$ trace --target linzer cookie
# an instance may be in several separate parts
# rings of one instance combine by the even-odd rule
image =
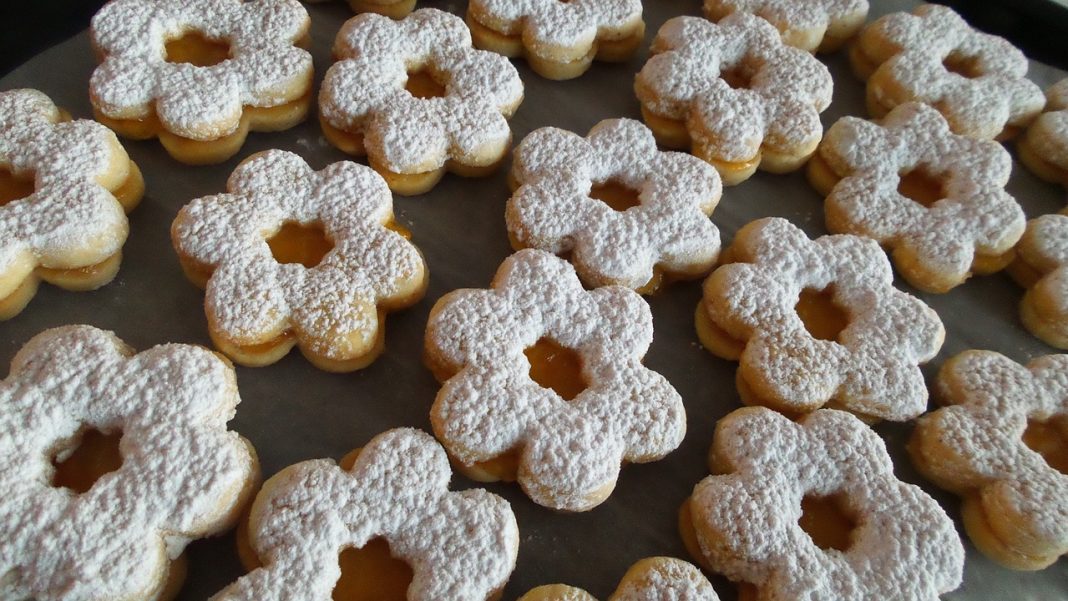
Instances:
[[[1020,159],[1031,171],[1048,181],[1061,184],[1068,187],[1068,79],[1064,79],[1050,87],[1046,92],[1047,101],[1044,111],[1031,125],[1024,136],[1020,138],[1017,146]]]
[[[697,333],[704,346],[721,358],[740,361],[736,379],[742,402],[749,405],[763,405],[795,416],[824,406],[847,410],[867,420],[886,419],[905,422],[926,410],[928,393],[919,365],[935,357],[946,335],[939,316],[922,301],[894,287],[890,263],[874,240],[852,235],[828,235],[812,240],[786,219],[768,218],[751,222],[739,230],[731,246],[724,251],[723,264],[704,282],[704,294],[696,312]]]
[[[643,118],[663,146],[688,149],[717,168],[725,185],[734,185],[749,178],[758,167],[774,173],[790,172],[802,166],[817,147],[823,133],[819,115],[830,104],[833,84],[828,69],[808,52],[785,45],[773,25],[753,14],[735,13],[715,24],[697,17],[674,17],[661,28],[651,46],[652,56],[636,77],[635,90],[642,107]]]
[[[684,153],[659,151],[652,133],[637,120],[615,119],[599,122],[585,138],[557,128],[542,128],[529,134],[515,150],[510,182],[515,190],[506,208],[506,220],[511,242],[516,249],[531,247],[568,256],[583,281],[592,286],[617,284],[644,292],[655,292],[664,281],[702,277],[711,269],[720,251],[719,231],[709,218],[721,198],[722,188],[717,172],[709,164]]]
[[[855,73],[867,82],[867,107],[872,117],[881,118],[897,105],[912,101],[933,105],[944,115],[955,133],[979,139],[1009,139],[1021,131],[1041,112],[1044,102],[1041,89],[1026,78],[1028,63],[1024,54],[1005,39],[973,29],[954,11],[944,6],[926,4],[917,7],[911,13],[901,12],[889,14],[866,26],[851,49],[850,57]]]
[[[338,34],[332,51],[338,60],[326,74],[319,97],[320,119],[326,139],[346,153],[368,157],[369,165],[384,176],[392,191],[405,195],[421,194],[433,188],[447,170],[462,176],[483,177],[494,171],[510,147],[511,132],[506,118],[516,110],[523,98],[523,85],[515,68],[503,56],[473,48],[469,31],[460,18],[437,9],[420,9],[398,22],[376,14],[361,14],[347,21]]]
[[[708,464],[714,474],[698,483],[680,511],[680,531],[688,549],[704,566],[739,583],[739,599],[814,599],[827,600],[892,599],[914,601],[936,600],[961,585],[965,551],[952,521],[938,503],[917,486],[898,480],[883,440],[860,420],[842,411],[820,410],[793,421],[767,408],[742,408],[718,421]]]
[[[1046,568],[1068,552],[1068,359],[1068,355],[1052,355],[1036,358],[1024,367],[997,353],[972,350],[960,354],[943,364],[937,381],[938,401],[946,406],[919,419],[909,447],[915,465],[929,480],[963,497],[963,523],[973,543],[988,556],[1007,567],[1028,571]]]
[[[834,52],[843,46],[863,25],[869,10],[868,0],[704,0],[704,13],[710,20],[717,21],[735,12],[745,12],[754,14],[772,23],[780,32],[786,44],[811,52]]]
[[[348,0],[348,3],[353,11],[359,13],[370,12],[384,15],[396,19],[402,18],[411,12],[414,8],[416,4],[416,0]],[[304,0],[310,3],[316,3],[328,1],[329,0]]]
[[[179,161],[190,164],[219,163],[238,153],[249,131],[276,131],[290,128],[305,118],[310,102],[313,71],[311,54],[297,45],[306,42],[311,19],[297,0],[181,0],[162,2],[151,0],[114,0],[103,7],[92,19],[91,36],[102,61],[90,79],[90,96],[97,119],[120,134],[137,140],[158,137],[166,150]]]
[[[71,290],[91,290],[109,283],[118,272],[129,227],[125,214],[139,203],[145,187],[140,173],[112,132],[91,120],[72,121],[66,112],[56,107],[46,95],[35,90],[25,89],[0,92],[0,320],[10,318],[22,311],[36,293],[40,280]]]
[[[638,294],[621,286],[607,286],[587,292],[568,263],[543,251],[527,249],[504,260],[489,290],[458,289],[442,297],[432,309],[426,332],[425,360],[442,385],[430,413],[434,431],[464,474],[478,481],[517,480],[534,502],[557,510],[586,511],[603,502],[613,490],[623,462],[654,462],[678,447],[686,431],[685,410],[680,396],[665,378],[641,364],[653,336],[651,310]]]
[[[206,289],[205,306],[211,338],[219,349],[242,365],[259,366],[277,362],[296,345],[315,366],[328,371],[349,371],[365,367],[383,351],[385,314],[417,303],[425,291],[428,278],[424,258],[393,220],[392,197],[382,177],[367,167],[350,162],[337,162],[316,173],[296,154],[274,150],[254,155],[242,162],[228,179],[227,193],[195,199],[180,211],[170,233],[188,279]]]
[[[1016,258],[1007,270],[1019,284],[1027,289],[1020,305],[1020,315],[1023,323],[1030,332],[1052,346],[1068,350],[1068,271],[1068,209],[1060,214],[1044,215],[1029,221],[1025,233],[1016,247]]]
[[[952,134],[944,118],[935,109],[917,102],[897,106],[878,124],[853,117],[843,117],[829,129],[807,168],[810,182],[825,197],[824,210],[827,227],[832,233],[849,233],[875,238],[890,254],[897,269],[911,285],[928,292],[945,292],[963,283],[971,274],[988,274],[1000,270],[1012,260],[1012,248],[1023,234],[1026,216],[1014,198],[1005,191],[1012,168],[1011,156],[999,143]]]
[[[719,597],[701,571],[690,563],[670,557],[650,557],[638,561],[625,573],[614,593],[609,597],[607,601],[719,601]],[[594,597],[582,589],[561,584],[538,586],[520,597],[518,601],[597,601]]]
[[[414,429],[394,429],[376,436],[366,446],[347,455],[339,466],[330,460],[306,461],[287,467],[266,482],[252,506],[246,534],[238,540],[249,573],[213,597],[212,601],[268,601],[352,599],[382,599],[484,601],[498,597],[514,568],[520,539],[516,522],[508,501],[478,488],[455,493],[447,489],[452,474],[446,454],[430,435]]]
[[[642,19],[642,5],[640,0],[576,0],[565,2],[553,0],[472,0],[468,5],[466,19],[476,46],[510,57],[523,56],[538,75],[555,80],[573,79],[586,72],[594,60],[613,62],[625,61],[634,56],[644,37],[645,25]]]
[[[137,354],[111,333],[86,326],[66,326],[43,332],[28,342],[13,359],[10,374],[0,385],[0,484],[5,492],[0,501],[0,594],[4,599],[142,599],[167,600],[175,597],[185,577],[184,548],[193,540],[220,533],[234,524],[258,477],[258,462],[250,443],[226,427],[240,401],[233,368],[226,360],[200,347],[177,344],[162,345]]]

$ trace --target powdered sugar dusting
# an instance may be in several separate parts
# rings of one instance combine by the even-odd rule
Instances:
[[[1029,419],[1041,421],[1068,420],[1068,355],[1050,355],[1034,359],[1025,368],[1000,354],[987,351],[967,351],[950,360],[942,370],[938,383],[946,407],[920,418],[916,434],[920,441],[932,440],[952,455],[949,461],[927,455],[925,464],[936,480],[976,495],[986,507],[997,508],[990,516],[995,520],[1009,509],[1017,537],[1030,541],[1053,559],[1068,552],[1068,475],[1059,472],[1022,441]],[[923,444],[912,447],[922,452]]]
[[[792,35],[813,31],[813,46],[804,48],[809,51],[813,51],[830,27],[844,21],[863,20],[869,9],[867,0],[704,0],[705,14],[712,18],[716,15],[728,14],[742,12],[754,14],[769,21],[782,33],[788,44]]]
[[[818,114],[830,105],[833,83],[828,69],[810,54],[783,44],[776,29],[765,20],[747,13],[735,13],[716,24],[697,17],[676,17],[665,23],[652,43],[652,56],[636,77],[635,90],[644,107],[658,116],[685,121],[695,144],[708,147],[710,153],[718,159],[729,162],[747,161],[756,156],[763,144],[782,153],[815,146],[823,133]],[[722,78],[722,73],[739,67],[753,71],[747,88],[734,89]]]
[[[453,376],[445,382],[430,412],[437,436],[456,459],[468,465],[495,457],[513,449],[520,449],[519,482],[535,502],[556,509],[587,510],[604,499],[590,500],[593,493],[614,487],[622,461],[645,462],[661,458],[679,445],[685,433],[685,412],[681,398],[666,379],[640,363],[652,340],[652,316],[647,304],[633,291],[613,285],[586,292],[568,263],[543,251],[523,250],[506,259],[498,271],[491,290],[457,290],[442,298],[433,309],[426,333],[427,354]],[[530,365],[523,351],[545,336],[579,354],[587,388],[570,402],[528,377]]]
[[[352,468],[346,472],[329,460],[307,461],[288,467],[270,480],[254,505],[251,521],[250,542],[264,564],[212,598],[216,601],[283,601],[295,598],[328,601],[339,576],[338,553],[345,548],[359,547],[380,536],[388,541],[391,553],[411,566],[414,575],[406,597],[413,601],[452,599],[459,601],[483,601],[503,587],[515,565],[519,540],[515,518],[506,500],[480,489],[452,493],[447,489],[451,472],[446,454],[430,436],[416,429],[393,429],[377,436],[364,447]]]
[[[155,112],[167,131],[193,140],[214,140],[236,131],[244,106],[273,107],[295,100],[310,89],[313,67],[310,53],[293,45],[307,33],[311,22],[305,9],[297,0],[260,0],[252,3],[239,0],[178,0],[162,2],[151,0],[112,0],[93,17],[91,31],[94,44],[106,57],[90,78],[90,95],[96,109],[113,119],[142,119]],[[202,67],[189,64],[167,62],[165,43],[192,31],[212,40],[223,40],[230,45],[230,58],[215,65]]]
[[[973,139],[951,133],[945,119],[933,108],[917,103],[898,105],[880,124],[845,116],[829,129],[819,149],[819,155],[841,179],[826,198],[825,210],[836,219],[828,221],[832,230],[869,236],[891,249],[904,248],[919,266],[919,271],[933,278],[963,281],[970,273],[976,252],[997,256],[1010,250],[1023,233],[1026,218],[1016,200],[1005,191],[1012,165],[1010,154],[997,142]],[[927,208],[898,193],[899,175],[921,167],[942,181],[945,197]]]
[[[709,476],[695,486],[691,504],[698,542],[707,562],[731,579],[755,584],[760,598],[803,599],[891,599],[932,600],[960,586],[965,553],[953,523],[936,501],[918,487],[897,480],[884,443],[877,434],[847,412],[821,409],[794,422],[764,407],[736,410],[718,423],[713,448],[732,471],[725,475]],[[847,551],[821,550],[798,524],[804,495],[825,496],[837,493],[845,496],[845,504],[857,522]],[[714,541],[705,534],[716,533]]]
[[[918,365],[935,357],[944,339],[944,328],[937,314],[920,300],[893,287],[890,263],[874,240],[851,235],[822,236],[813,241],[786,219],[768,218],[752,222],[740,230],[727,254],[736,262],[718,268],[705,282],[702,306],[713,323],[744,344],[739,367],[749,380],[759,379],[763,391],[780,404],[800,410],[830,402],[860,414],[898,421],[914,418],[926,409],[928,393]],[[794,308],[803,289],[822,290],[832,287],[834,302],[848,313],[849,323],[834,340],[818,339],[808,332]]]
[[[188,541],[222,531],[233,521],[244,490],[254,476],[254,459],[242,438],[225,428],[239,401],[233,369],[204,348],[178,344],[162,345],[136,355],[112,334],[87,326],[66,326],[41,333],[26,344],[13,360],[11,374],[0,385],[0,484],[6,490],[0,505],[0,596],[9,599],[84,599],[152,597],[165,578],[168,562],[180,555]],[[68,489],[52,487],[52,456],[77,438],[84,427],[107,432],[121,430],[122,467],[100,477],[88,491],[77,495]]]
[[[339,30],[333,53],[341,59],[326,73],[319,99],[322,118],[334,127],[352,133],[362,133],[369,158],[396,173],[422,173],[442,167],[449,160],[481,166],[489,156],[495,162],[506,149],[512,135],[504,115],[510,115],[523,98],[523,85],[515,68],[502,56],[472,48],[469,30],[460,18],[436,9],[419,9],[400,21],[371,13],[354,16]],[[405,90],[409,68],[429,70],[445,88],[445,96],[419,99]]]
[[[280,330],[293,330],[299,343],[321,355],[343,360],[372,345],[380,326],[376,306],[403,294],[402,289],[425,277],[426,265],[417,247],[384,226],[392,217],[392,197],[382,177],[367,167],[350,162],[338,162],[316,173],[298,155],[274,149],[246,159],[230,176],[226,194],[197,198],[181,210],[171,231],[176,251],[214,270],[207,286],[205,304],[210,327],[232,340],[269,341]],[[334,246],[316,267],[308,268],[298,264],[279,264],[265,241],[287,222],[320,226]]]
[[[1025,126],[1041,111],[1044,101],[1041,89],[1026,78],[1028,64],[1024,54],[1005,39],[972,29],[953,9],[933,4],[918,6],[911,14],[903,12],[887,15],[868,25],[858,39],[859,49],[879,67],[869,81],[867,93],[887,109],[901,103],[913,100],[933,105],[946,116],[955,132],[970,137],[991,139],[999,135],[1006,126]],[[948,59],[969,60],[975,76],[966,77],[949,71],[942,62]],[[893,90],[880,82],[885,79],[893,83]],[[893,54],[885,55],[881,48],[893,49]]]
[[[709,582],[697,567],[685,561],[668,557],[655,557],[641,560],[630,569],[619,587],[611,597],[612,601],[719,601],[719,597]]]
[[[46,95],[35,90],[21,89],[0,93],[0,167],[19,177],[32,176],[35,190],[30,196],[0,205],[0,280],[21,271],[12,284],[17,285],[37,266],[71,268],[95,264],[120,251],[128,234],[128,222],[121,205],[101,183],[117,163],[128,169],[128,158],[112,132],[105,127],[89,120],[60,122],[61,112]],[[12,290],[0,290],[0,298],[6,297]]]
[[[618,284],[637,289],[651,280],[656,265],[670,271],[697,275],[710,269],[718,256],[720,243],[718,230],[708,218],[720,199],[722,187],[717,171],[704,161],[683,153],[658,151],[652,133],[637,120],[617,119],[599,122],[585,139],[557,128],[543,128],[530,133],[515,150],[512,177],[520,186],[509,201],[505,214],[510,234],[522,245],[558,253],[573,251],[573,261],[582,279],[595,286]],[[589,196],[593,185],[612,181],[638,190],[641,204],[620,212]]]
[[[1041,158],[1064,170],[1068,170],[1068,77],[1051,86],[1046,92],[1047,100],[1044,113],[1037,118],[1027,133],[1027,138]]]
[[[634,30],[642,21],[642,5],[640,0],[574,0],[567,2],[556,0],[471,0],[468,11],[482,24],[506,35],[521,35],[524,43],[531,52],[548,58],[560,53],[569,55],[585,56],[597,38],[617,39]]]

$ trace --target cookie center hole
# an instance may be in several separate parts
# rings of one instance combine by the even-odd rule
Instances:
[[[215,40],[208,38],[197,32],[188,32],[181,37],[172,39],[166,42],[165,49],[167,62],[189,64],[200,67],[207,67],[219,64],[230,58],[231,47],[229,43],[223,40]]]
[[[947,196],[943,178],[924,165],[920,165],[899,175],[898,193],[924,207],[928,207]]]
[[[413,97],[422,99],[444,97],[446,93],[446,86],[436,79],[431,71],[427,69],[420,69],[418,70],[409,70],[405,88]]]
[[[53,459],[54,472],[52,482],[52,486],[67,488],[79,494],[87,492],[104,475],[120,468],[122,464],[122,458],[119,447],[123,432],[104,433],[96,429],[89,429],[82,434],[76,446],[72,449],[61,449]]]
[[[806,288],[801,291],[795,310],[808,332],[814,337],[821,340],[838,341],[839,335],[849,324],[849,316],[847,311],[834,300],[833,285],[822,290]]]
[[[1063,429],[1059,428],[1055,420],[1041,421],[1028,419],[1028,425],[1023,435],[1023,441],[1030,448],[1041,455],[1048,465],[1059,472],[1068,475],[1068,438]]]
[[[408,588],[413,578],[412,568],[404,561],[393,557],[387,541],[382,538],[374,538],[360,548],[347,548],[339,554],[339,563],[341,574],[332,593],[332,599],[336,601],[406,601]]]
[[[616,181],[610,180],[606,182],[594,184],[591,188],[589,195],[592,198],[600,201],[607,205],[615,211],[622,212],[640,204],[639,191]]]
[[[943,61],[943,65],[947,71],[954,73],[968,79],[978,78],[983,74],[979,66],[979,62],[978,57],[959,53],[950,53]]]
[[[32,174],[25,174],[17,176],[7,167],[0,166],[0,206],[3,206],[10,202],[30,196],[34,191],[34,180]]]
[[[573,350],[562,346],[550,339],[543,337],[524,351],[530,365],[529,375],[538,385],[552,390],[565,400],[570,401],[579,395],[587,386],[582,374],[581,357]]]
[[[801,527],[818,547],[824,550],[833,549],[840,551],[847,551],[851,545],[851,535],[857,524],[846,508],[844,495],[833,495],[821,497],[807,494],[801,501],[802,513],[798,521]]]
[[[298,263],[309,268],[317,266],[328,252],[333,249],[333,244],[327,236],[321,226],[316,224],[306,225],[294,222],[287,222],[280,228],[276,234],[266,241],[275,260],[283,264]]]
[[[742,62],[735,65],[729,66],[721,71],[720,76],[732,89],[751,89],[752,80],[756,73],[757,69],[752,65],[746,62]]]

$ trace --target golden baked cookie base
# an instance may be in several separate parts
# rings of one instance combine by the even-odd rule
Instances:
[[[1049,266],[1032,264],[1022,252],[1017,252],[1005,271],[1026,291],[1020,303],[1020,318],[1026,329],[1049,345],[1061,349],[1068,349],[1068,316],[1062,313],[1057,298],[1041,287],[1035,288],[1036,284],[1053,270]]]
[[[588,70],[594,60],[605,62],[623,62],[629,60],[636,52],[644,39],[645,25],[642,21],[630,31],[622,33],[616,40],[598,36],[586,52],[582,52],[577,48],[569,53],[558,53],[554,55],[541,55],[531,49],[524,43],[521,35],[499,31],[480,21],[469,9],[465,19],[471,32],[475,47],[509,57],[522,57],[538,75],[553,80],[565,80],[577,78]]]
[[[1026,134],[1021,136],[1017,144],[1018,158],[1030,171],[1045,181],[1068,187],[1068,167],[1055,164],[1046,159],[1035,148],[1031,139],[1033,130],[1028,130]]]
[[[779,151],[763,144],[755,156],[743,161],[724,161],[714,156],[714,149],[704,144],[697,143],[693,138],[685,121],[666,117],[655,113],[643,104],[641,110],[643,120],[652,131],[658,143],[667,148],[689,151],[715,167],[721,178],[723,185],[734,186],[750,178],[759,169],[772,173],[787,173],[799,169],[815,151],[819,141],[809,147],[798,149],[794,152]]]
[[[231,133],[213,140],[196,140],[180,136],[165,129],[154,112],[140,119],[112,119],[94,108],[95,119],[126,138],[141,140],[157,137],[170,156],[183,163],[191,165],[203,165],[220,163],[234,156],[242,147],[250,131],[269,132],[287,130],[306,119],[313,95],[308,91],[295,100],[273,107],[262,107],[244,106],[237,128]]]

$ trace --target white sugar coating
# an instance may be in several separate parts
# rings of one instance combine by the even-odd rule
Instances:
[[[755,221],[742,228],[728,252],[738,262],[719,267],[705,283],[703,306],[714,323],[735,339],[746,342],[740,359],[742,371],[756,375],[780,402],[800,407],[830,402],[864,415],[898,421],[913,419],[926,409],[928,392],[918,365],[935,357],[946,334],[938,314],[919,299],[895,288],[889,261],[874,240],[852,235],[830,235],[811,240],[798,228],[783,218],[768,218]],[[833,341],[818,339],[810,334],[794,308],[803,289],[818,291],[831,287],[834,303],[846,312],[849,322]]]
[[[510,142],[511,132],[505,117],[523,100],[523,84],[515,68],[503,56],[473,48],[470,33],[461,18],[436,9],[421,9],[398,21],[372,13],[361,14],[344,23],[335,40],[334,53],[339,59],[326,73],[319,98],[321,116],[330,126],[352,133],[362,133],[369,158],[396,173],[421,173],[440,168],[450,159],[466,164],[481,164],[487,154],[497,158]],[[446,89],[443,97],[417,98],[405,89],[409,71],[427,70]]]
[[[213,270],[206,292],[205,305],[211,329],[225,333],[231,340],[254,339],[265,342],[282,330],[292,329],[300,344],[329,357],[346,358],[352,356],[353,347],[369,348],[380,326],[376,306],[401,294],[401,287],[425,277],[426,264],[417,247],[384,226],[392,219],[392,197],[384,180],[370,168],[350,162],[337,162],[316,173],[296,154],[272,149],[248,158],[235,169],[227,184],[228,193],[195,199],[181,210],[171,231],[176,251]],[[279,264],[266,241],[286,223],[320,227],[333,246],[317,266],[309,268],[297,263]]]
[[[783,32],[797,32],[812,31],[818,36],[814,41],[818,43],[828,29],[835,24],[843,21],[863,20],[870,8],[867,0],[704,0],[704,9],[706,14],[727,14],[737,12],[752,13],[767,20]]]
[[[232,367],[216,355],[200,347],[177,344],[161,345],[136,355],[113,334],[87,326],[65,326],[43,332],[28,342],[13,359],[10,375],[0,385],[0,484],[5,492],[0,502],[0,594],[4,599],[77,600],[153,598],[170,561],[178,557],[189,541],[222,531],[234,521],[245,490],[255,475],[255,459],[245,440],[225,427],[240,400]],[[85,427],[108,433],[121,431],[122,467],[101,476],[87,492],[77,494],[68,489],[51,486],[55,454],[69,453]]]
[[[1046,92],[1046,100],[1045,112],[1038,117],[1030,127],[1027,135],[1029,141],[1041,158],[1062,169],[1068,169],[1068,77],[1051,86]]]
[[[1050,551],[1051,556],[1068,553],[1068,476],[1049,465],[1042,456],[1024,443],[1022,437],[1030,419],[1045,422],[1068,419],[1068,355],[1048,355],[1034,359],[1025,367],[1000,354],[988,351],[967,351],[951,360],[939,376],[938,385],[947,406],[921,418],[921,428],[928,430],[951,455],[951,460],[943,462],[928,456],[929,468],[943,479],[981,495],[984,505],[1002,508],[991,519],[1010,517],[1021,531],[1019,535]]]
[[[707,579],[698,568],[685,561],[667,557],[658,557],[640,561],[626,575],[634,579],[621,585],[611,597],[611,601],[719,601],[719,597]]]
[[[297,99],[310,88],[313,68],[311,53],[293,45],[306,35],[311,22],[305,8],[295,0],[259,0],[251,3],[240,0],[112,0],[93,17],[91,27],[92,42],[105,57],[90,79],[90,95],[95,109],[113,119],[142,119],[155,113],[167,131],[193,140],[214,140],[235,132],[244,107],[274,107]],[[230,58],[212,66],[199,67],[192,64],[167,62],[166,42],[192,32],[230,45]]]
[[[646,462],[660,459],[679,445],[685,433],[685,411],[681,397],[665,378],[640,363],[652,340],[653,326],[649,307],[636,292],[616,285],[585,291],[570,264],[546,252],[527,249],[514,254],[503,262],[489,290],[460,289],[441,298],[432,311],[426,333],[426,353],[454,375],[441,388],[430,413],[437,437],[462,464],[471,465],[520,448],[519,482],[535,502],[554,509],[589,510],[591,492],[613,488],[622,462]],[[544,337],[578,353],[586,389],[569,402],[531,379],[525,350]]]
[[[515,150],[512,175],[519,186],[505,208],[508,231],[520,244],[556,253],[573,252],[572,259],[582,279],[595,286],[613,283],[640,289],[653,278],[655,265],[674,273],[698,274],[709,271],[718,256],[720,245],[719,231],[709,218],[722,195],[720,176],[710,164],[685,153],[658,151],[653,134],[640,122],[627,119],[615,119],[598,122],[585,139],[564,130],[546,127],[530,133]],[[641,203],[620,213],[603,202],[590,197],[592,186],[609,182],[618,183],[638,192]]]
[[[784,45],[777,30],[765,20],[747,13],[735,13],[715,24],[699,17],[675,17],[662,26],[652,44],[653,55],[635,78],[635,91],[644,108],[667,119],[684,120],[695,142],[714,146],[717,159],[730,162],[748,161],[758,153],[762,145],[784,152],[815,145],[823,134],[818,114],[830,105],[833,85],[830,73],[822,63],[807,52]],[[721,75],[737,68],[751,72],[750,84],[745,88],[733,89]]]
[[[1037,271],[1041,279],[1034,285],[1033,289],[1041,292],[1042,305],[1050,315],[1064,316],[1068,314],[1068,214],[1046,214],[1028,221],[1026,231],[1016,248],[1018,258]],[[1064,327],[1063,322],[1053,327]]]
[[[797,423],[767,408],[744,408],[729,415],[718,423],[713,447],[732,469],[730,474],[705,477],[694,489],[690,502],[700,548],[712,567],[732,580],[749,582],[757,586],[759,598],[834,601],[845,599],[894,599],[904,601],[936,601],[940,594],[956,589],[961,583],[965,553],[953,522],[936,501],[917,486],[897,480],[883,440],[860,420],[845,412],[825,409],[803,416]],[[804,496],[823,497],[834,494],[844,495],[844,508],[856,521],[847,551],[820,549],[799,524]],[[719,535],[714,541],[704,535],[711,530]]]
[[[391,555],[406,562],[414,574],[406,595],[409,601],[439,600],[484,601],[504,586],[515,565],[519,541],[517,525],[508,501],[478,488],[457,493],[448,490],[451,471],[446,454],[430,435],[415,429],[393,429],[375,437],[362,450],[352,469],[345,471],[329,460],[306,461],[286,468],[267,483],[254,504],[251,517],[250,542],[264,566],[244,576],[213,597],[213,601],[286,601],[292,599],[328,601],[341,574],[337,556],[344,548],[359,548],[378,536],[388,541]]]
[[[906,248],[927,271],[962,279],[969,275],[976,252],[994,256],[1009,251],[1024,232],[1025,216],[1016,200],[1004,190],[1012,168],[1011,156],[999,143],[952,134],[944,118],[934,108],[918,103],[907,103],[894,108],[879,124],[849,116],[841,119],[828,130],[818,152],[841,179],[826,198],[825,209],[845,221],[845,232],[869,236],[892,248]],[[927,208],[898,192],[899,176],[918,168],[936,177],[942,184],[944,198]]]
[[[29,196],[0,205],[0,279],[19,271],[29,272],[38,264],[47,267],[82,267],[100,262],[121,250],[128,234],[128,222],[121,205],[101,183],[118,162],[123,170],[129,168],[126,154],[110,129],[89,120],[61,121],[61,112],[46,95],[36,90],[20,89],[0,93],[0,169],[19,177],[33,177],[35,191]],[[0,290],[0,298],[11,292]]]
[[[974,29],[951,8],[927,3],[918,7],[911,14],[902,12],[887,15],[868,25],[862,33],[859,42],[862,48],[875,43],[896,50],[894,55],[877,59],[881,64],[872,79],[887,77],[901,88],[906,98],[869,85],[869,93],[887,107],[911,100],[933,105],[949,119],[957,133],[978,138],[994,138],[1007,126],[1025,126],[1039,113],[1045,101],[1041,89],[1026,78],[1028,64],[1025,55],[1005,39]],[[978,76],[966,77],[949,71],[943,63],[946,59],[968,61]]]
[[[640,0],[572,0],[566,3],[555,0],[471,0],[468,10],[481,24],[506,35],[521,35],[525,46],[536,54],[548,57],[570,50],[583,49],[585,54],[597,38],[618,39],[632,32],[642,20],[642,5]]]

